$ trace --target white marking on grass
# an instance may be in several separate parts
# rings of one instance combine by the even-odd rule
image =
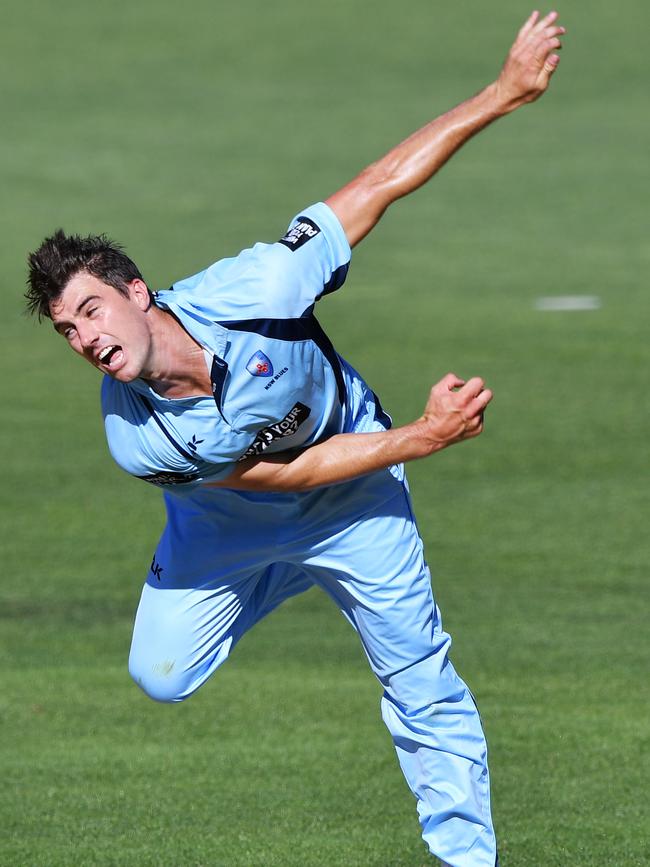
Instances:
[[[599,296],[585,295],[576,295],[572,296],[554,296],[540,297],[535,300],[535,309],[542,311],[551,311],[556,312],[575,311],[598,310],[601,306],[601,302]]]

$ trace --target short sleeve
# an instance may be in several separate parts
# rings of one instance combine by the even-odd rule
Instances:
[[[325,203],[318,203],[301,211],[291,222],[284,236],[272,244],[259,243],[233,258],[220,260],[201,273],[174,284],[173,292],[189,295],[192,304],[222,322],[259,318],[296,318],[302,316],[321,297],[340,288],[347,276],[351,255],[351,250],[344,231],[333,211]]]

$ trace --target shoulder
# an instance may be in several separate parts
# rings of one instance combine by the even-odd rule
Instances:
[[[119,383],[106,374],[102,380],[100,393],[101,399],[102,410],[105,416],[119,397],[120,394]]]
[[[284,235],[273,243],[259,242],[234,257],[221,259],[199,273],[174,283],[170,293],[158,293],[180,304],[184,303],[202,311],[210,320],[223,322],[261,317],[298,317],[322,295],[340,286],[345,278],[351,253],[344,231],[333,211],[324,203],[318,203],[300,211],[291,221]]]
[[[115,403],[120,401],[128,392],[124,390],[129,387],[107,375],[104,375],[101,385],[101,400],[103,409],[109,408]]]
[[[345,257],[349,260],[351,252],[342,226],[332,209],[326,203],[320,202],[310,206],[297,214],[292,220],[286,233],[278,242],[291,251],[299,250],[310,241],[322,236],[321,241],[325,240],[333,246],[339,248]]]
[[[118,381],[105,374],[101,386],[101,408],[106,424],[110,417],[117,417],[128,422],[140,421],[144,413],[144,405],[135,388],[131,384]]]

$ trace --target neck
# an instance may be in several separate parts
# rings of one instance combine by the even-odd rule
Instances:
[[[153,318],[152,327],[152,348],[149,361],[140,376],[161,396],[172,398],[211,395],[211,385],[202,347],[182,326],[172,314],[159,308],[152,308],[151,313]]]

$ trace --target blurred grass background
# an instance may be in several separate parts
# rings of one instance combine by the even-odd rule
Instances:
[[[304,4],[116,1],[110,4],[28,0],[8,10],[1,37],[3,238],[2,444],[6,462],[2,491],[0,847],[1,865],[361,865],[414,867],[428,863],[414,810],[378,714],[379,693],[350,630],[325,598],[314,591],[286,605],[245,638],[223,670],[186,705],[163,708],[146,700],[127,678],[126,663],[133,612],[164,517],[158,492],[120,473],[107,455],[99,410],[97,372],[79,362],[49,328],[21,316],[25,254],[56,226],[79,232],[104,231],[122,241],[156,289],[259,240],[275,240],[298,209],[331,193],[400,138],[492,80],[528,7],[521,2],[436,4],[417,0],[399,8],[382,0]],[[563,59],[549,94],[472,141],[430,186],[396,206],[357,251],[345,290],[320,304],[320,317],[342,354],[363,371],[399,424],[420,413],[429,385],[448,370],[485,376],[496,394],[483,438],[410,467],[414,499],[446,625],[455,637],[453,660],[477,696],[491,748],[494,810],[504,867],[650,864],[648,686],[648,322],[648,9],[640,0],[567,2],[560,9],[568,31]],[[581,313],[542,313],[533,308],[537,296],[597,294],[602,309]]]

